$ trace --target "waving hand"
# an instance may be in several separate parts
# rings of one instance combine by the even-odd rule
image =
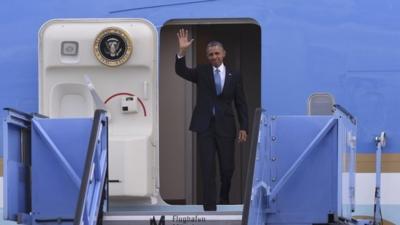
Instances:
[[[177,34],[178,39],[179,49],[178,55],[181,56],[185,56],[187,50],[189,46],[193,43],[194,39],[190,39],[189,41],[188,34],[188,30],[180,29],[178,33]]]

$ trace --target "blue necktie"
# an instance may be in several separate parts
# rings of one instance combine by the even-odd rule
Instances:
[[[214,72],[214,78],[215,82],[216,90],[217,95],[220,95],[222,91],[221,85],[220,70],[218,69],[217,68]]]
[[[216,89],[217,96],[218,95],[222,94],[221,93],[221,83],[220,72],[219,74],[220,70],[218,69],[217,68],[214,72],[214,78]],[[215,115],[216,109],[216,107],[215,104],[212,110],[213,111],[213,115]]]

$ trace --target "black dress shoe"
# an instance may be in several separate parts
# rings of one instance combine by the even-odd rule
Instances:
[[[228,199],[220,199],[219,202],[219,204],[223,205],[227,205],[230,204]]]
[[[203,207],[204,211],[216,211],[216,205],[206,204],[204,204]]]

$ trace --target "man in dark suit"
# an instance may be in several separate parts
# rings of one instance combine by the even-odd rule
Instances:
[[[234,114],[232,104],[233,101],[237,113],[240,126],[238,136],[239,143],[245,142],[247,138],[248,120],[247,106],[243,89],[242,80],[240,75],[231,71],[223,62],[226,53],[221,43],[215,41],[211,42],[207,45],[206,52],[209,64],[205,65],[200,65],[195,68],[187,68],[185,60],[185,55],[188,48],[192,43],[194,39],[188,40],[188,31],[181,29],[177,34],[179,45],[179,51],[176,57],[175,70],[178,76],[197,84],[197,100],[195,108],[192,115],[190,130],[196,132],[199,149],[200,164],[203,180],[203,204],[204,210],[216,210],[215,155],[218,155],[221,186],[219,204],[229,204],[229,193],[234,167],[234,142],[236,135],[236,130]]]

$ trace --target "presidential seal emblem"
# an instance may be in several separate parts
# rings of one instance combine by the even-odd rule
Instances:
[[[94,45],[94,53],[97,59],[103,64],[111,67],[118,66],[126,62],[130,57],[132,53],[132,44],[127,33],[123,30],[119,28],[114,27],[110,27],[105,29],[98,34],[95,40]]]

